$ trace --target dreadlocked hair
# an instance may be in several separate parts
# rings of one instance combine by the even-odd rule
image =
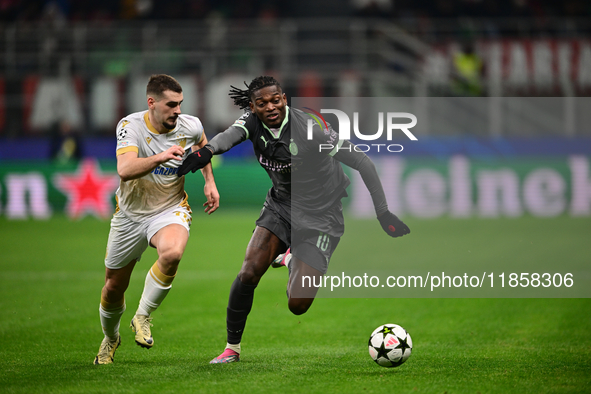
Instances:
[[[229,96],[233,99],[235,105],[244,110],[248,108],[250,104],[252,95],[254,92],[259,90],[265,87],[272,86],[277,86],[278,89],[281,89],[281,86],[277,80],[270,76],[259,76],[251,81],[250,85],[248,85],[244,82],[246,89],[240,89],[231,85]]]

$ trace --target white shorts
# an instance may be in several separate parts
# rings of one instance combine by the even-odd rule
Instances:
[[[132,221],[120,211],[116,212],[112,218],[105,259],[105,266],[110,269],[120,269],[128,265],[131,261],[135,260],[139,261],[143,253],[147,248],[152,237],[161,229],[171,224],[178,224],[184,226],[189,233],[192,218],[190,208],[179,206],[173,210],[162,213],[144,222],[139,223]]]

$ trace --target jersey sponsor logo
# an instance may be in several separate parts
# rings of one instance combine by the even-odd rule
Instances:
[[[178,168],[171,168],[167,167],[159,166],[152,171],[152,174],[157,175],[165,175],[163,176],[173,175],[177,174],[178,170]]]
[[[282,163],[272,160],[270,160],[266,158],[261,154],[259,157],[259,163],[267,170],[268,170],[280,173],[287,173],[291,172],[291,163]]]

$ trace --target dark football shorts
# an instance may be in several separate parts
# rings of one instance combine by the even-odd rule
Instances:
[[[286,246],[286,248],[289,248],[291,244],[291,215],[290,202],[280,200],[276,197],[273,189],[270,189],[263,207],[257,220],[256,225],[267,229],[277,236]]]
[[[328,210],[322,214],[307,215],[299,212],[294,219],[291,214],[291,205],[289,201],[279,199],[272,188],[268,194],[263,208],[257,221],[256,225],[267,229],[277,236],[287,247],[291,247],[291,253],[299,259],[324,274],[327,272],[330,259],[336,248],[344,231],[344,220],[340,201],[336,203]],[[292,231],[292,221],[297,223]]]
[[[291,253],[300,260],[324,274],[326,274],[330,260],[340,240],[340,237],[336,237],[317,230],[305,230],[300,232],[295,232],[292,236],[292,242]]]

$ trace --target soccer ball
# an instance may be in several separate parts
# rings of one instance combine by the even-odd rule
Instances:
[[[369,339],[369,354],[374,361],[381,366],[386,367],[396,367],[401,365],[410,357],[412,349],[412,340],[410,335],[405,329],[398,325],[394,324],[386,324],[380,326],[373,331]]]

